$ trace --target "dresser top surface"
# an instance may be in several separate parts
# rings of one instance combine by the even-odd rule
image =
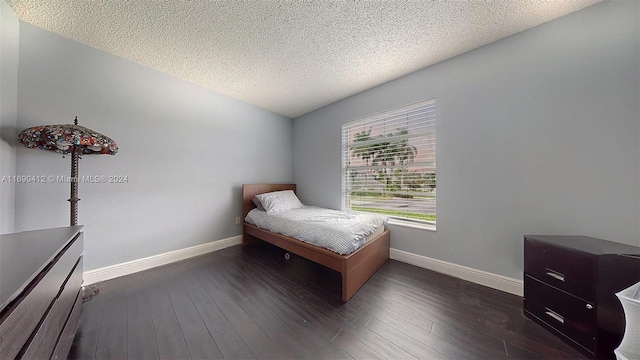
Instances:
[[[17,233],[0,235],[0,312],[40,273],[55,257],[58,252],[73,238],[82,231],[83,226],[71,226],[67,227],[28,231]]]
[[[585,252],[596,255],[616,254],[633,255],[640,255],[640,247],[636,246],[609,241],[586,236],[545,235],[525,235],[525,239],[535,240]]]

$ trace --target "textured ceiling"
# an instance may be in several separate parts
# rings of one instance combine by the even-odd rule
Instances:
[[[413,0],[360,1],[204,0],[182,1],[136,0],[6,0],[21,20],[110,53],[272,111],[292,118],[420,69],[591,5],[601,0],[542,0],[442,1]]]

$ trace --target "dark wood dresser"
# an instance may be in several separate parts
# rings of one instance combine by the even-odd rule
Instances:
[[[67,227],[0,235],[0,359],[66,359],[78,325],[82,299],[81,291],[83,267],[82,259],[83,247],[83,237],[82,226]]]
[[[640,247],[632,246],[584,236],[524,236],[524,311],[525,315],[555,334],[590,358],[605,359],[615,359],[614,350],[619,344],[624,333],[625,321],[623,308],[614,294],[640,281]]]

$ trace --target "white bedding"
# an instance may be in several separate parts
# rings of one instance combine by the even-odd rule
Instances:
[[[343,255],[350,254],[366,242],[367,236],[374,233],[388,222],[388,217],[383,215],[360,213],[348,211],[340,211],[311,206],[302,206],[304,207],[289,210],[270,215],[266,212],[256,209],[251,210],[246,217],[245,221],[258,227],[277,233],[292,237],[311,244],[323,247]]]

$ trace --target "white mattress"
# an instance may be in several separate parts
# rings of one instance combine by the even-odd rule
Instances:
[[[385,227],[386,226],[382,225],[374,232],[368,235],[364,238],[363,245],[367,243],[371,240],[375,238],[383,233],[385,229]]]
[[[271,215],[257,209],[250,210],[245,221],[258,227],[277,233],[292,237],[311,244],[323,247],[342,255],[350,254],[368,241],[384,231],[384,226],[388,220],[387,216],[376,214],[371,214],[348,211],[340,211],[310,206],[285,211]]]

